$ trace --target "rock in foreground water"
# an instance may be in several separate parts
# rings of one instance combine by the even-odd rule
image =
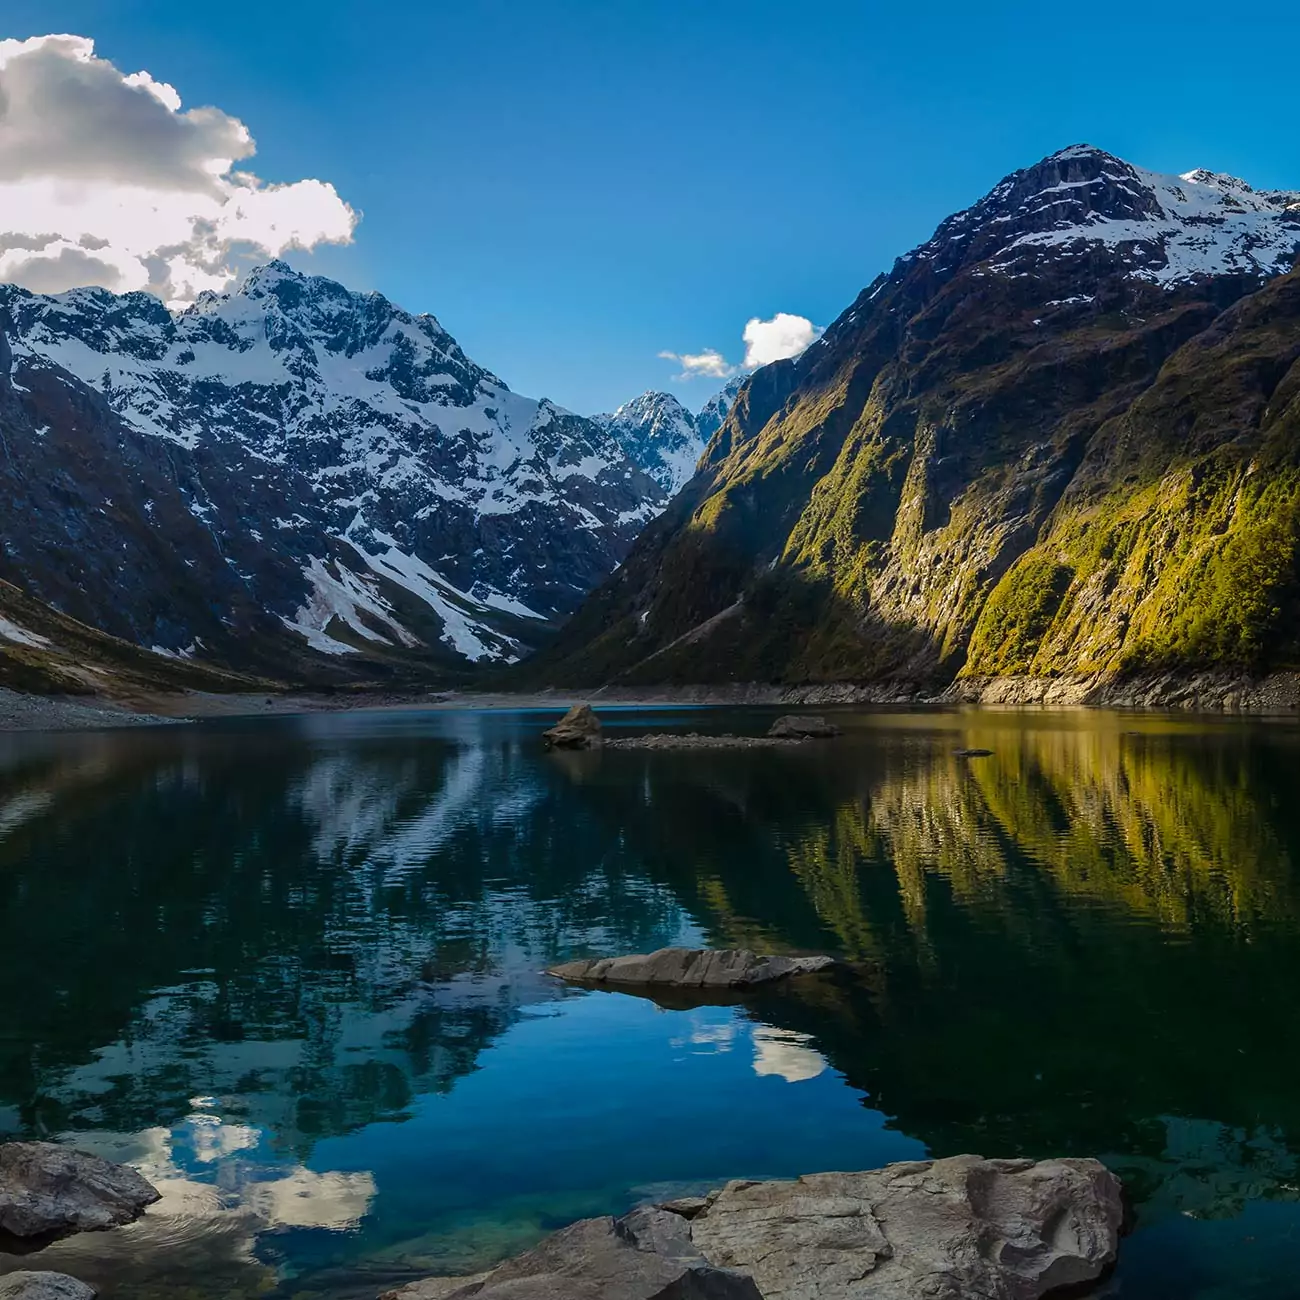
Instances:
[[[874,1172],[813,1174],[793,1181],[728,1184],[691,1223],[692,1240],[711,1262],[751,1273],[764,1296],[786,1300],[950,1300],[977,1296],[984,1300],[1036,1300],[1054,1290],[1094,1280],[1115,1260],[1122,1217],[1120,1181],[1095,1159],[989,1160],[966,1154],[945,1160],[901,1163]]]
[[[576,1223],[527,1253],[475,1278],[432,1279],[389,1293],[389,1300],[742,1300],[1031,1300],[1098,1278],[1115,1259],[1122,1216],[1119,1181],[1095,1159],[989,1160],[969,1154],[944,1160],[901,1163],[871,1172],[814,1174],[793,1181],[735,1182],[677,1214],[665,1207]]]
[[[546,748],[575,749],[598,748],[603,742],[603,731],[601,722],[588,704],[573,705],[558,723],[543,733],[543,740]]]
[[[19,1271],[0,1277],[0,1300],[95,1300],[98,1293],[89,1285],[65,1274],[46,1271]]]
[[[19,1238],[38,1238],[105,1229],[135,1221],[160,1195],[136,1170],[61,1145],[37,1142],[0,1144],[0,1230]]]
[[[546,973],[559,978],[576,982],[616,985],[719,989],[748,987],[801,974],[816,972],[834,965],[834,959],[828,956],[793,957],[781,955],[760,955],[745,949],[712,950],[669,947],[646,954],[568,962],[549,968]]]
[[[842,734],[840,728],[820,716],[785,715],[777,719],[767,733],[770,738],[810,739],[820,739],[833,738]]]
[[[539,1246],[484,1275],[463,1279],[429,1279],[387,1294],[386,1300],[554,1300],[763,1300],[760,1291],[749,1276],[711,1265],[693,1244],[687,1220],[664,1210],[642,1209],[617,1220],[608,1217],[581,1221],[544,1240]]]

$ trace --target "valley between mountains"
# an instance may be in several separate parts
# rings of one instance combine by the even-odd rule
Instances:
[[[33,691],[109,693],[125,684],[214,691],[290,687],[734,688],[743,684],[806,692],[1044,699],[1073,682],[1116,693],[1144,681],[1166,702],[1193,680],[1252,681],[1300,667],[1300,191],[1267,193],[1216,173],[1161,176],[1081,145],[1009,176],[870,284],[807,352],[734,381],[695,414],[667,394],[645,393],[611,414],[585,417],[519,394],[468,357],[437,321],[275,262],[252,273],[239,290],[173,313],[152,297],[89,289],[48,297],[0,286],[0,684]]]

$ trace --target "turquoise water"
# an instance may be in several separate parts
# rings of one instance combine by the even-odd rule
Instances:
[[[354,713],[129,733],[0,738],[0,1134],[58,1137],[139,1165],[165,1192],[162,1204],[131,1229],[56,1243],[35,1258],[100,1284],[108,1297],[364,1297],[426,1272],[473,1272],[567,1221],[735,1178],[870,1166],[927,1154],[1100,1155],[1126,1180],[1136,1223],[1104,1294],[1138,1299],[1300,1296],[1300,800],[1300,727],[1117,714],[843,712],[844,739],[792,751],[543,753],[537,739],[549,712]],[[668,1009],[632,996],[563,990],[539,972],[552,959],[679,942],[836,952],[848,969],[732,1006]],[[764,730],[769,710],[615,711],[605,715],[614,730]],[[992,758],[958,760],[957,746],[992,748]]]

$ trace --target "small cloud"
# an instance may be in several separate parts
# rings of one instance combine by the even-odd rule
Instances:
[[[683,381],[698,377],[725,380],[777,361],[796,357],[821,336],[823,330],[804,317],[780,311],[769,320],[754,317],[747,322],[742,335],[746,348],[744,362],[738,365],[730,363],[717,349],[707,349],[695,354],[680,354],[670,351],[661,351],[658,357],[679,363],[683,370],[676,378]]]
[[[662,351],[658,354],[660,358],[680,363],[683,369],[678,379],[689,379],[699,376],[721,379],[731,378],[737,372],[737,368],[729,363],[721,353],[713,349],[706,349],[696,354],[679,354],[668,351]]]
[[[749,320],[743,332],[743,339],[746,345],[744,368],[754,369],[776,361],[796,357],[808,348],[821,334],[822,330],[805,317],[779,312],[768,321],[755,317]]]

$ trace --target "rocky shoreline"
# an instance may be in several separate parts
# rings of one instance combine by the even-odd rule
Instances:
[[[983,1297],[987,1300],[1032,1300],[1098,1280],[1116,1260],[1123,1215],[1120,1181],[1095,1159],[995,1160],[963,1155],[941,1160],[898,1163],[870,1172],[811,1174],[794,1180],[733,1182],[703,1198],[685,1198],[635,1210],[623,1217],[581,1220],[486,1273],[456,1278],[428,1278],[384,1294],[383,1300],[682,1300],[916,1300],[926,1297]]]
[[[815,1173],[776,1181],[734,1180],[702,1197],[683,1197],[637,1208],[622,1216],[580,1220],[486,1272],[467,1276],[422,1278],[385,1293],[382,1300],[769,1300],[918,1300],[979,1295],[987,1300],[1033,1300],[1095,1281],[1115,1264],[1124,1217],[1121,1183],[1095,1158],[991,1159],[971,1155],[903,1162],[868,1171]],[[132,1168],[53,1142],[0,1143],[0,1300],[94,1300],[96,1288],[65,1273],[10,1266],[62,1237],[131,1225],[160,1200],[160,1192]],[[727,987],[821,971],[831,959],[759,956],[751,952],[667,949],[651,954],[579,964],[581,971],[555,970],[556,975],[581,979],[614,977]]]
[[[30,695],[0,687],[0,731],[63,731],[137,727],[159,725],[173,725],[182,720],[123,708],[107,701],[96,699],[90,702],[66,697]]]
[[[175,724],[210,718],[248,718],[365,710],[393,711],[474,709],[563,708],[583,699],[599,706],[690,707],[833,705],[939,709],[963,706],[1034,708],[1122,709],[1280,716],[1300,713],[1300,672],[1281,672],[1258,678],[1208,671],[1194,674],[1146,674],[1119,678],[1103,674],[1050,677],[961,678],[942,690],[902,683],[830,683],[778,686],[746,683],[637,690],[605,687],[586,691],[552,690],[526,693],[451,691],[405,694],[383,691],[337,694],[153,694],[126,702],[98,697],[80,698],[26,694],[0,687],[0,731],[85,730]],[[755,737],[664,736],[623,738],[607,742],[610,749],[768,748],[781,738]]]

